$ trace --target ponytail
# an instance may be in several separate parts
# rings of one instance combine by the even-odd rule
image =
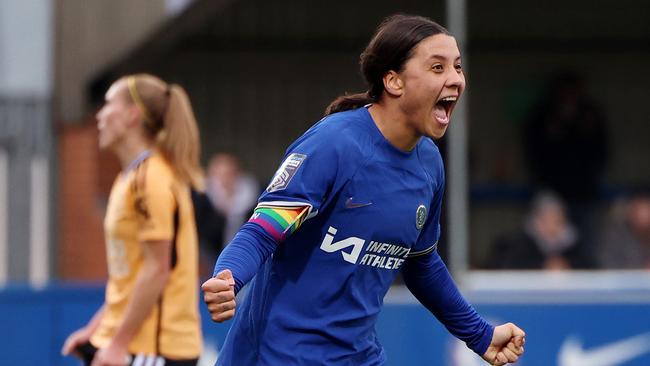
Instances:
[[[181,86],[174,84],[168,84],[159,78],[148,73],[125,76],[130,98],[138,107],[142,111],[145,129],[148,134],[155,142],[156,146],[171,165],[180,180],[188,184],[197,190],[203,190],[203,173],[199,163],[200,153],[200,144],[198,127],[188,95]]]
[[[181,86],[174,84],[168,86],[169,99],[167,107],[163,117],[163,122],[164,128],[160,131],[156,142],[158,147],[174,168],[180,179],[189,184],[195,189],[202,190],[204,186],[202,170],[199,163],[200,153],[200,145],[199,134],[196,120],[187,94]]]
[[[343,95],[338,97],[332,102],[329,105],[325,110],[325,116],[335,113],[359,108],[376,101],[368,92],[349,95]]]

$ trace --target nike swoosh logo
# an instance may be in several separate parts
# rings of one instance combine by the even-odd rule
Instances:
[[[583,349],[581,341],[574,337],[570,337],[563,342],[558,356],[559,366],[616,366],[639,356],[650,351],[650,333],[643,334],[589,349]]]
[[[353,201],[353,197],[349,197],[346,201],[345,203],[345,207],[348,208],[352,209],[353,208],[358,208],[367,206],[372,205],[372,202],[364,203],[354,203]]]

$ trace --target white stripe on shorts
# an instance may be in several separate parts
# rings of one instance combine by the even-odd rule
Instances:
[[[139,354],[135,356],[135,357],[131,366],[165,366],[165,361],[164,357],[160,356],[150,355]]]
[[[132,364],[132,366],[142,366],[144,365],[144,361],[145,357],[143,354],[137,354]]]

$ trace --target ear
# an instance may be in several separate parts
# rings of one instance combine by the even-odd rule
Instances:
[[[142,113],[138,107],[135,103],[131,103],[128,108],[127,112],[128,116],[128,124],[131,126],[139,124],[143,122],[143,118]]]
[[[384,74],[383,80],[385,91],[390,95],[397,97],[402,95],[403,93],[404,82],[403,81],[398,73],[392,70]]]

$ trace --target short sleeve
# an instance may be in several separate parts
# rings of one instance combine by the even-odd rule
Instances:
[[[172,240],[174,235],[174,213],[176,209],[176,202],[173,191],[173,180],[169,172],[157,170],[155,165],[148,165],[146,166],[137,169],[146,169],[139,180],[136,173],[136,177],[134,199],[134,209],[137,217],[138,229],[138,241],[166,240]]]
[[[424,255],[437,250],[437,245],[441,235],[440,218],[445,186],[444,178],[444,174],[441,174],[438,185],[433,198],[430,208],[430,213],[428,216],[416,243],[410,252],[408,256],[413,257]]]

